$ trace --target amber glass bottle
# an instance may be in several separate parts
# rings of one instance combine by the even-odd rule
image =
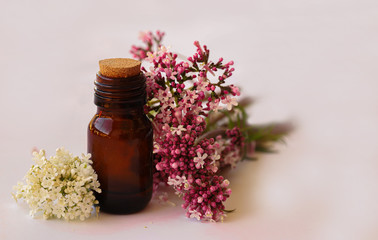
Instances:
[[[100,203],[100,209],[106,212],[118,214],[134,213],[145,208],[152,196],[152,165],[153,133],[151,124],[144,112],[143,107],[146,101],[146,93],[145,76],[140,71],[140,62],[132,59],[108,59],[100,61],[100,71],[97,75],[95,83],[95,103],[97,107],[97,112],[89,123],[88,132],[88,152],[92,154],[93,166],[98,175],[101,186],[102,192],[96,196]]]

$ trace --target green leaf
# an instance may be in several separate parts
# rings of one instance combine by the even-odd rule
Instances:
[[[255,161],[259,159],[256,157],[249,157],[245,156],[244,158],[243,156],[243,160],[251,161]]]
[[[230,213],[234,212],[235,210],[236,212],[236,209],[228,210],[224,209],[223,212]]]

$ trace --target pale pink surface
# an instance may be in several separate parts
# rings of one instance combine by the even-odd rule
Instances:
[[[253,0],[249,1],[221,1],[221,6],[208,11],[203,9],[214,4],[203,1],[190,1],[189,5],[174,1],[151,1],[150,6],[144,0],[129,4],[122,1],[70,1],[60,2],[0,3],[0,66],[1,72],[0,103],[2,114],[0,120],[1,129],[0,208],[0,239],[178,239],[331,239],[378,239],[378,126],[378,75],[377,71],[378,51],[378,1],[340,1],[336,0],[304,1]],[[286,146],[279,146],[280,153],[262,156],[258,162],[245,162],[227,174],[233,192],[226,204],[227,209],[238,209],[221,224],[204,224],[185,218],[184,212],[179,206],[173,207],[153,202],[143,213],[126,216],[103,215],[85,222],[75,222],[32,220],[24,204],[17,205],[10,197],[11,187],[21,179],[31,164],[30,152],[33,147],[44,148],[52,155],[57,147],[62,146],[77,154],[86,151],[86,127],[95,109],[93,102],[93,80],[98,69],[97,60],[110,57],[128,57],[131,45],[137,43],[139,31],[160,29],[167,32],[166,43],[187,56],[196,49],[192,46],[194,39],[208,45],[215,57],[235,60],[236,71],[232,78],[242,89],[242,95],[258,96],[258,100],[251,114],[253,122],[294,119],[298,128],[289,138]]]

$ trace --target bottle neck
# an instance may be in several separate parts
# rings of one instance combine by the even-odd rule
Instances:
[[[146,102],[146,79],[143,73],[141,73],[138,75],[126,78],[110,78],[102,76],[98,73],[96,77],[95,84],[95,88],[94,101],[97,106],[106,109],[113,109],[110,111],[120,111],[121,109],[142,108],[143,110],[143,106]]]

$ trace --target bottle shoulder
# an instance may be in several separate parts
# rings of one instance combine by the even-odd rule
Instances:
[[[91,120],[88,127],[88,131],[92,132],[98,135],[106,136],[117,135],[128,135],[143,134],[147,134],[148,132],[152,132],[152,125],[147,116],[143,114],[135,116],[128,115],[118,116],[112,116],[100,114],[95,114]]]

